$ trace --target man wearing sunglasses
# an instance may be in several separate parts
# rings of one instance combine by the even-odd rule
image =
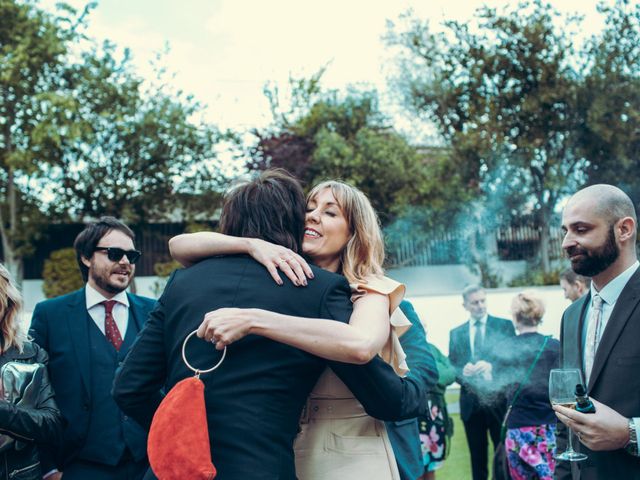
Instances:
[[[78,264],[86,284],[81,290],[39,303],[34,310],[30,332],[36,342],[49,352],[49,369],[58,404],[67,422],[63,443],[57,451],[42,451],[43,472],[48,480],[57,480],[63,476],[65,480],[139,480],[147,469],[146,446],[146,434],[142,428],[123,414],[114,401],[110,393],[116,369],[121,363],[155,303],[152,299],[138,296],[125,291],[133,279],[135,264],[142,254],[134,248],[135,235],[126,225],[112,217],[102,217],[98,222],[88,225],[76,238],[74,243]]]

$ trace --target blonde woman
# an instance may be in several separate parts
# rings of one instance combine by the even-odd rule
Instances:
[[[343,182],[331,181],[318,184],[309,194],[303,246],[303,251],[317,266],[344,275],[352,285],[354,309],[349,325],[329,320],[315,322],[262,310],[222,309],[207,314],[199,333],[208,340],[215,340],[219,349],[249,334],[261,335],[328,359],[351,363],[365,363],[379,353],[402,375],[407,371],[407,365],[397,337],[412,325],[397,307],[404,294],[404,286],[385,277],[382,267],[384,249],[377,216],[366,196],[361,191]],[[297,476],[301,479],[358,478],[386,480],[399,478],[397,466],[383,423],[368,416],[348,388],[328,369],[317,383],[310,397],[302,423],[302,430],[295,443]],[[305,285],[311,272],[305,260],[288,249],[259,240],[233,237],[208,232],[176,236],[170,242],[170,249],[174,258],[184,265],[189,265],[210,255],[248,253],[265,266],[276,282],[282,282],[278,273],[279,269],[298,285]],[[436,382],[436,371],[416,366],[413,373],[420,373],[430,386]]]
[[[538,479],[551,480],[554,474],[555,462],[554,458],[556,442],[556,418],[549,402],[548,391],[549,370],[558,366],[560,343],[554,339],[549,339],[526,384],[524,384],[508,418],[505,445],[511,478],[515,480],[528,479]],[[510,352],[512,357],[503,359],[505,364],[501,371],[509,371],[508,404],[510,404],[515,393],[541,348],[546,337],[537,332],[545,312],[545,306],[542,300],[535,292],[526,291],[516,295],[511,302],[512,319],[518,335],[509,339],[510,343],[503,348],[502,352]]]
[[[32,404],[14,404],[5,400],[0,400],[0,451],[3,458],[0,461],[0,478],[19,478],[23,480],[32,480],[41,479],[43,473],[40,467],[39,454],[36,442],[56,444],[59,439],[62,421],[45,368],[44,375],[39,389]],[[47,363],[47,353],[35,344],[28,341],[20,317],[22,298],[6,268],[0,263],[0,371],[4,371],[10,361],[22,364]],[[5,378],[2,374],[0,382]]]

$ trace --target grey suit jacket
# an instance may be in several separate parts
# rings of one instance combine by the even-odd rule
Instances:
[[[640,417],[640,270],[639,268],[626,285],[616,303],[601,339],[596,355],[588,387],[589,395],[627,417]],[[587,480],[606,479],[640,479],[640,458],[632,456],[622,449],[613,451],[593,452],[574,438],[574,449],[588,455],[588,460],[581,462],[575,462],[572,468],[568,462],[558,462],[556,470],[556,478],[564,480],[573,479]],[[569,306],[563,315],[561,327],[561,365],[565,368],[577,368],[581,370],[584,379],[582,333],[586,311],[591,299],[588,294]],[[564,449],[566,444],[566,430],[559,422],[558,449]]]

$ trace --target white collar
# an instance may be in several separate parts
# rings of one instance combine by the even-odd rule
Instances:
[[[481,318],[479,319],[480,323],[480,326],[485,326],[487,322],[488,318],[488,314],[486,314]],[[477,320],[473,318],[469,318],[470,326],[475,327],[476,323]]]
[[[88,310],[101,303],[105,301],[110,300],[105,297],[95,289],[87,283],[85,286],[86,306]],[[111,299],[116,301],[128,307],[129,307],[129,300],[126,291],[121,291],[113,297]]]
[[[593,299],[594,295],[599,295],[606,304],[611,306],[615,304],[621,293],[631,277],[636,271],[640,265],[639,261],[636,261],[627,269],[604,286],[601,291],[597,291],[593,282],[591,282],[591,298]]]

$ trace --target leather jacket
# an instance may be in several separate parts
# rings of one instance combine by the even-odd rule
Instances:
[[[45,368],[43,380],[36,401],[37,408],[33,409],[20,407],[6,401],[0,397],[0,434],[5,434],[17,439],[7,450],[0,454],[0,480],[39,480],[45,472],[41,471],[39,455],[37,443],[46,443],[55,445],[60,442],[62,426],[62,417],[54,399],[54,393]],[[46,352],[36,344],[31,342],[25,342],[22,354],[13,346],[0,355],[0,368],[10,361],[33,364],[38,363],[47,364],[48,356]]]

